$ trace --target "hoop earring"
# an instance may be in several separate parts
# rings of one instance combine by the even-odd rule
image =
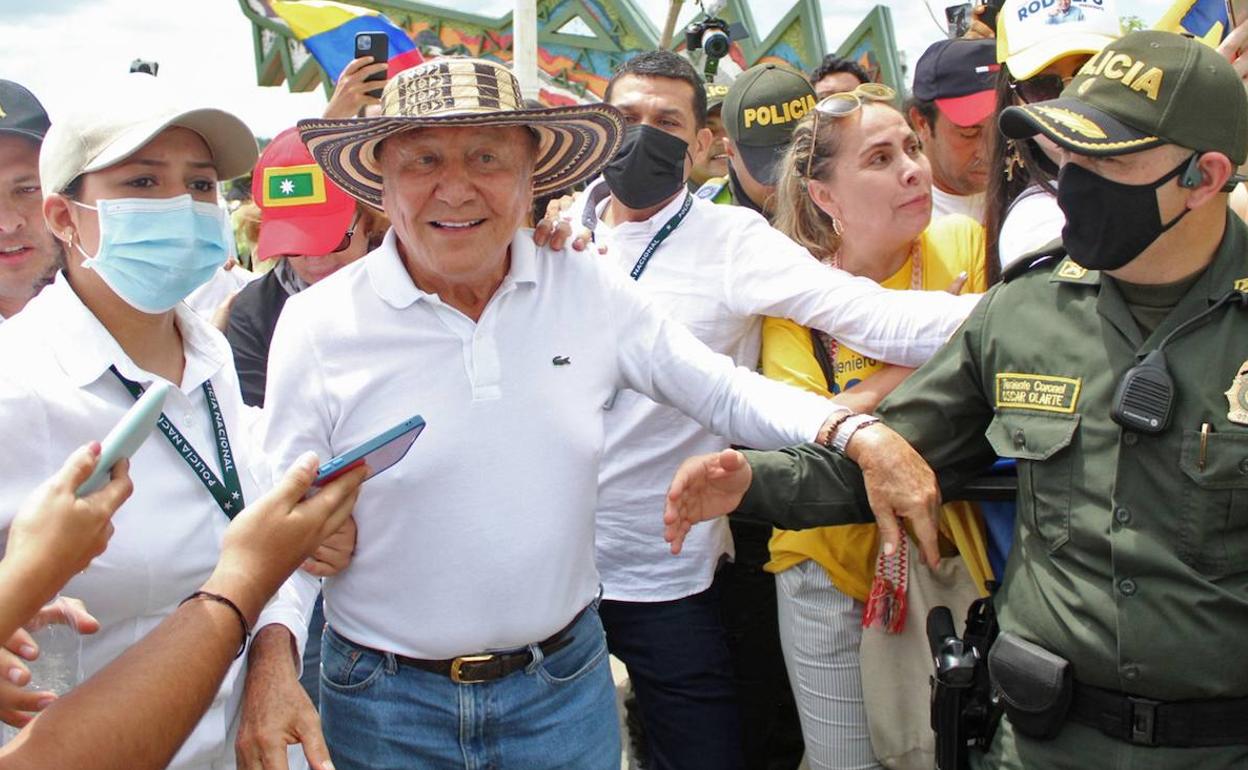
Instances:
[[[832,229],[834,234],[839,237],[843,235],[843,227],[840,221],[835,217],[830,217]]]

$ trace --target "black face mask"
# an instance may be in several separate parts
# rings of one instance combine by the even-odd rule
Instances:
[[[603,176],[614,197],[627,207],[634,209],[645,209],[656,205],[673,196],[683,184],[685,158],[689,144],[678,137],[647,125],[635,125],[628,128],[621,149],[603,171]]]
[[[1134,259],[1159,237],[1175,225],[1189,212],[1187,208],[1167,224],[1161,222],[1156,191],[1182,172],[1190,162],[1190,158],[1154,182],[1140,185],[1128,185],[1112,181],[1070,162],[1063,166],[1058,176],[1057,202],[1067,219],[1062,231],[1062,240],[1068,254],[1074,262],[1089,270],[1113,270],[1123,267]]]

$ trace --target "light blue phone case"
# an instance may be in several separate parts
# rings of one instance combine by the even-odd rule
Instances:
[[[78,497],[89,495],[104,486],[110,477],[112,467],[122,459],[129,459],[147,439],[156,425],[171,387],[168,382],[158,382],[149,387],[101,442],[101,451],[96,468],[91,475],[75,492]]]

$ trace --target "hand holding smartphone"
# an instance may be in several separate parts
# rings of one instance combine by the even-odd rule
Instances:
[[[157,382],[147,389],[101,442],[101,450],[95,469],[85,482],[80,485],[76,491],[77,497],[84,497],[103,487],[110,477],[112,468],[119,460],[131,458],[148,438],[160,417],[166,398],[172,387],[168,382]]]
[[[369,478],[376,476],[401,461],[426,425],[423,418],[418,415],[404,421],[388,430],[321,465],[312,486],[321,487],[340,475],[362,464],[366,464],[370,470]]]
[[[362,32],[356,34],[354,58],[372,57],[374,63],[383,63],[388,61],[389,40],[385,32]],[[385,73],[378,72],[365,78],[365,82],[383,82],[387,79]],[[380,98],[382,94],[382,89],[374,89],[366,92],[369,97]]]

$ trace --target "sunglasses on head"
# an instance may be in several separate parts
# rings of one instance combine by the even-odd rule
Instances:
[[[861,109],[866,101],[892,101],[896,95],[894,89],[882,83],[863,83],[851,91],[830,94],[819,101],[815,107],[815,114],[812,129],[812,147],[808,157],[804,176],[809,179],[812,171],[814,152],[813,143],[817,137],[819,116],[824,115],[830,118],[838,118],[845,117]]]
[[[1057,99],[1074,77],[1065,77],[1054,74],[1038,75],[1022,81],[1011,81],[1010,86],[1016,95],[1025,103],[1033,103]]]

